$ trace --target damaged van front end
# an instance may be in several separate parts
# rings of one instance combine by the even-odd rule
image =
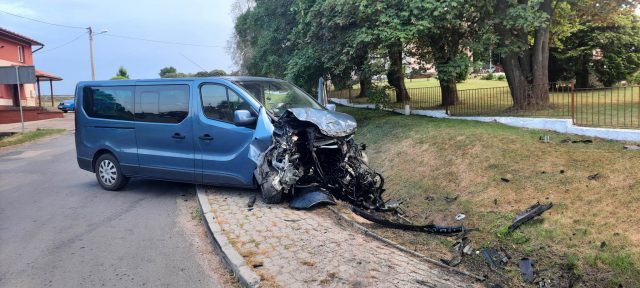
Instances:
[[[289,202],[293,208],[307,208],[319,203],[331,203],[336,198],[367,209],[382,209],[385,203],[382,198],[384,180],[382,176],[368,165],[363,145],[357,145],[353,138],[356,130],[356,121],[349,115],[333,111],[308,108],[291,108],[282,114],[274,124],[273,143],[260,157],[255,174],[256,179],[261,187],[264,199],[269,203],[277,203],[286,197],[293,200]]]

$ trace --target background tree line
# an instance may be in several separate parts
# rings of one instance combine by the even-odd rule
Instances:
[[[398,103],[410,99],[403,81],[405,77],[404,56],[411,56],[423,63],[433,63],[438,73],[443,104],[454,105],[458,102],[456,83],[464,80],[474,60],[488,59],[488,49],[492,47],[498,63],[503,66],[516,108],[525,109],[549,104],[548,85],[550,81],[575,79],[578,86],[585,87],[594,84],[588,80],[591,74],[601,83],[608,86],[628,78],[640,68],[640,29],[638,18],[634,13],[640,0],[390,0],[386,1],[368,0],[248,0],[236,1],[236,19],[233,52],[242,74],[288,79],[311,91],[319,77],[329,78],[337,89],[348,87],[354,78],[360,83],[362,97],[380,86],[372,84],[373,76],[386,75],[388,85],[394,89]],[[594,57],[594,51],[603,57]]]

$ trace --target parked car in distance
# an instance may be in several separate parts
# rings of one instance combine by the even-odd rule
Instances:
[[[324,107],[297,86],[282,80],[257,77],[212,77],[208,78],[182,78],[147,80],[91,81],[77,83],[75,92],[77,108],[75,120],[76,129],[75,138],[78,165],[82,169],[96,173],[97,182],[106,190],[117,190],[123,188],[131,177],[138,177],[181,182],[252,188],[259,186],[254,175],[260,154],[273,144],[274,122],[290,108],[307,109],[325,113],[323,120],[332,125],[339,123],[331,116],[352,117],[335,111],[335,104]]]
[[[65,100],[58,105],[57,108],[65,113],[66,113],[69,111],[75,111],[75,102],[72,98],[71,100]]]

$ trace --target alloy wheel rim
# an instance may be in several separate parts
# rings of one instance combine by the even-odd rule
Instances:
[[[114,163],[109,160],[104,160],[100,163],[99,170],[99,175],[102,182],[107,185],[110,186],[114,184],[117,178],[117,171],[115,166]]]

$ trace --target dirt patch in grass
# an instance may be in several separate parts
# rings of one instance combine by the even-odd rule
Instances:
[[[480,230],[470,234],[475,250],[484,247],[503,248],[513,260],[502,273],[518,281],[517,258],[526,257],[535,258],[538,269],[548,269],[542,275],[564,284],[587,286],[635,287],[640,284],[640,234],[640,218],[635,216],[635,211],[640,211],[640,152],[622,150],[624,143],[597,139],[591,144],[574,143],[568,144],[559,141],[566,138],[583,139],[578,136],[561,134],[545,131],[514,128],[499,124],[400,115],[376,111],[342,108],[341,110],[355,116],[359,124],[357,140],[369,144],[367,151],[371,164],[385,176],[386,198],[399,198],[405,201],[404,208],[410,218],[417,222],[474,227]],[[373,229],[407,247],[435,258],[449,258],[453,239],[379,228],[371,225]],[[524,225],[514,233],[508,235],[505,230],[515,215],[538,201],[554,203],[554,207],[538,219]],[[552,143],[543,143],[538,140],[541,135],[549,135]],[[459,222],[453,218],[459,213],[464,213],[466,218]],[[588,176],[598,172],[601,177],[595,180],[588,180]]]
[[[39,139],[64,132],[64,129],[36,129],[38,130],[22,133],[18,133],[6,136],[0,137],[0,148],[21,144]]]

